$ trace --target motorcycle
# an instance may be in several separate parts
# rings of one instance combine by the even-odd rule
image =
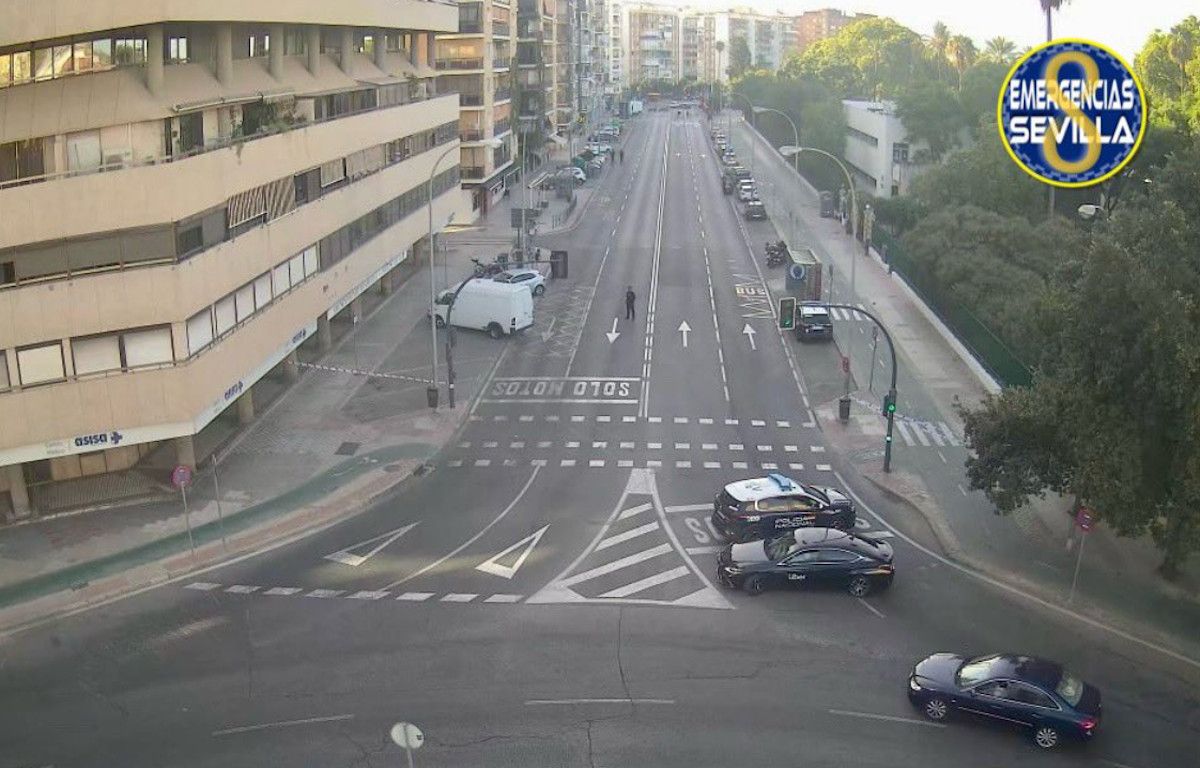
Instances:
[[[788,259],[786,252],[780,251],[768,253],[766,261],[768,267],[775,267],[784,265]]]
[[[486,264],[475,258],[470,258],[474,265],[474,275],[476,278],[485,277],[493,277],[504,271],[504,266],[496,262]]]
[[[778,253],[786,253],[788,249],[786,243],[782,240],[773,242],[768,240],[765,245],[766,252],[768,255]]]

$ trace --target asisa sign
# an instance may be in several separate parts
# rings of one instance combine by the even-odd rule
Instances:
[[[1059,39],[1034,48],[1015,63],[1002,86],[997,107],[998,127],[1006,151],[1025,172],[1046,183],[1061,187],[1085,187],[1104,181],[1119,172],[1134,157],[1147,127],[1147,105],[1141,85],[1130,66],[1114,52],[1097,43],[1073,39]]]

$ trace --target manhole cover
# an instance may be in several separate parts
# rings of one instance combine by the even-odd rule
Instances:
[[[393,464],[388,464],[383,467],[383,471],[390,473],[394,473],[402,469],[401,465],[396,463],[391,463]]]
[[[342,442],[335,452],[336,455],[349,456],[355,455],[361,446],[361,443],[355,442]]]

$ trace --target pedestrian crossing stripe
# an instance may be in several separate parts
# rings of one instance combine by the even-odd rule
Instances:
[[[558,468],[603,469],[611,467],[635,469],[655,469],[664,467],[664,460],[652,459],[641,460],[625,459],[613,461],[602,459],[576,460],[578,459],[558,459]],[[707,470],[721,470],[727,466],[732,469],[747,470],[752,468],[751,463],[744,461],[721,462],[717,461],[705,461],[697,465],[689,460],[675,460],[670,463],[677,469],[693,469],[699,466]],[[448,460],[444,466],[448,468],[486,468],[494,466],[490,460],[476,460],[472,465],[460,460]],[[771,471],[779,470],[780,462],[761,461],[753,463],[753,468]],[[548,467],[552,461],[543,458],[528,459],[528,467]],[[803,471],[808,465],[788,461],[787,466],[790,470]],[[819,472],[833,471],[830,464],[817,464],[810,469]],[[505,460],[504,467],[518,466],[517,460]]]
[[[946,422],[932,422],[907,419],[896,419],[894,423],[897,432],[904,443],[908,446],[936,447],[957,446],[963,444]]]
[[[716,419],[711,417],[620,415],[620,423],[628,424],[642,422],[653,424],[661,424],[665,423],[682,425],[696,423],[703,425],[722,423],[726,426],[742,426],[747,425],[759,428],[768,428],[773,424],[777,429],[814,428],[816,424],[807,422],[796,424],[786,419],[750,419],[730,418]],[[607,424],[617,422],[617,417],[611,414],[573,414],[565,416],[558,414],[517,414],[515,418],[520,423],[531,423],[537,421],[552,423],[559,423],[565,418],[574,423],[582,423],[590,421]],[[468,421],[479,422],[485,421],[502,422],[509,422],[513,417],[508,414],[494,414],[489,417],[478,414],[473,414],[468,417]]]

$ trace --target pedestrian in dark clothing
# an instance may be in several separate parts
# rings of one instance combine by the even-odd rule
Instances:
[[[624,154],[623,149],[619,151],[619,162],[623,164],[624,156]]]
[[[626,314],[626,319],[631,320],[635,318],[635,307],[636,295],[633,290],[632,286],[628,286],[625,296]]]

